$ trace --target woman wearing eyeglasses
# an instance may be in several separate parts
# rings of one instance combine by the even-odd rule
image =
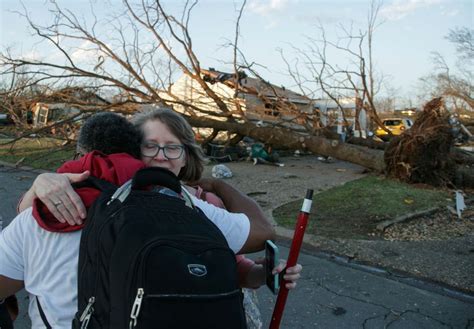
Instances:
[[[161,109],[136,115],[133,122],[142,133],[141,158],[148,166],[162,167],[174,172],[183,182],[195,182],[199,180],[199,186],[196,188],[185,186],[192,194],[203,197],[208,202],[220,207],[226,207],[217,195],[209,192],[218,192],[217,180],[200,180],[204,160],[200,146],[196,143],[192,129],[182,116],[171,110]],[[257,288],[264,284],[265,276],[264,267],[242,256],[237,256],[240,283],[242,287],[251,288]],[[259,311],[255,303],[255,296],[249,291],[245,291],[244,303],[249,328],[261,328],[262,324]],[[301,264],[288,269],[284,279],[289,281],[287,288],[294,288],[301,271]],[[285,264],[281,263],[277,271],[283,270]],[[202,190],[207,191],[202,194]]]

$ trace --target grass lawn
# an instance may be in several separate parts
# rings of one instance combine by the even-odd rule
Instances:
[[[10,144],[11,139],[3,138],[0,141],[0,161],[3,161],[11,163],[18,163],[20,160],[20,165],[49,170],[55,170],[64,163],[64,161],[70,160],[74,157],[75,151],[75,145],[63,145],[64,141],[51,138],[25,138]]]
[[[415,187],[415,186],[376,176],[368,176],[330,189],[314,195],[311,213],[307,229],[307,233],[333,237],[368,239],[377,238],[375,227],[381,221],[410,213],[435,207],[444,206],[450,204],[450,195],[447,191]],[[301,208],[302,200],[297,200],[282,206],[273,211],[273,215],[276,221],[282,226],[293,229],[295,224],[295,216]]]

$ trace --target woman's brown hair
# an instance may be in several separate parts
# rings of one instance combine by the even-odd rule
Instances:
[[[203,165],[205,161],[204,154],[201,148],[196,142],[194,132],[188,122],[178,113],[168,108],[161,107],[142,111],[133,117],[132,122],[143,134],[143,127],[147,122],[157,120],[165,124],[170,130],[181,142],[185,146],[186,158],[186,163],[179,173],[178,178],[185,182],[193,182],[200,179],[203,171]]]

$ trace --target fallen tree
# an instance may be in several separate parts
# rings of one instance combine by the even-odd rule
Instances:
[[[372,149],[366,147],[339,142],[338,140],[331,140],[323,137],[299,134],[288,129],[276,127],[257,127],[253,124],[249,123],[235,123],[211,120],[201,117],[194,117],[188,116],[187,118],[191,125],[195,127],[211,127],[218,130],[226,131],[264,141],[268,144],[278,148],[285,148],[297,150],[306,150],[316,154],[328,156],[358,164],[364,167],[380,172],[384,171],[383,151]]]

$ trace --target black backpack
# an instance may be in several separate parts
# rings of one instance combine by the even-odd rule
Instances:
[[[109,183],[95,179],[88,182],[101,189],[102,193],[89,210],[86,225],[83,230],[80,245],[78,275],[78,311],[73,322],[73,328],[138,328],[200,328],[204,329],[221,328],[237,329],[246,328],[246,324],[241,291],[238,284],[235,256],[219,229],[197,208],[187,206],[184,200],[175,196],[138,189],[146,185],[154,184],[166,187],[181,194],[180,182],[173,173],[161,168],[145,168],[138,172],[131,182],[117,189],[111,187]]]

